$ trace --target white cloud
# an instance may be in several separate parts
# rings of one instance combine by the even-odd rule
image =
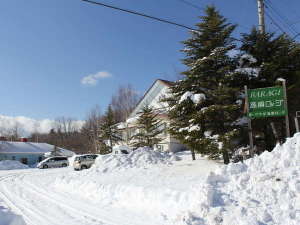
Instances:
[[[0,136],[6,136],[11,130],[17,126],[19,130],[21,136],[28,136],[32,133],[35,132],[44,133],[48,133],[51,129],[55,128],[55,124],[56,124],[55,120],[48,119],[38,120],[22,116],[14,117],[0,115]],[[74,121],[74,127],[78,128],[79,129],[83,126],[84,122],[85,121],[78,120]]]
[[[112,74],[108,72],[104,71],[101,71],[94,74],[91,74],[86,76],[81,79],[81,84],[89,86],[95,86],[98,82],[99,79],[103,79],[107,78],[112,77]]]

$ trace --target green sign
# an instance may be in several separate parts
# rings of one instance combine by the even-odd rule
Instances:
[[[249,109],[248,116],[251,118],[276,117],[279,116],[285,116],[287,111],[286,111],[284,103],[284,99],[283,88],[281,87],[270,87],[268,88],[264,88],[248,90],[248,95]]]

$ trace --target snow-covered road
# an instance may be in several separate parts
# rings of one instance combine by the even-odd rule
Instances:
[[[57,192],[51,185],[54,181],[56,176],[64,174],[75,173],[68,168],[64,169],[56,169],[42,170],[34,169],[10,171],[0,171],[0,198],[3,202],[5,206],[10,208],[13,212],[22,216],[27,225],[59,225],[63,224],[74,225],[87,225],[91,224],[96,225],[125,225],[146,224],[153,225],[153,219],[147,220],[143,214],[143,218],[130,212],[118,211],[118,209],[111,209],[100,204],[96,204],[76,196],[67,193]]]

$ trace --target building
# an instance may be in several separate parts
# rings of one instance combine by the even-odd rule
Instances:
[[[38,143],[28,142],[26,141],[28,140],[23,138],[21,142],[0,141],[0,161],[3,160],[15,160],[19,161],[24,164],[31,166],[34,165],[42,160],[49,155],[54,151],[59,155],[66,156],[72,156],[74,153],[71,151],[64,149],[60,148],[56,148],[52,145],[45,143]]]
[[[137,132],[136,123],[138,115],[142,110],[144,106],[148,106],[154,109],[158,115],[158,119],[162,120],[160,128],[165,132],[160,133],[161,142],[157,144],[154,148],[163,151],[178,152],[187,148],[177,140],[170,135],[167,131],[169,124],[169,120],[167,114],[167,103],[161,101],[161,99],[168,95],[170,86],[174,83],[169,81],[158,79],[152,85],[146,92],[142,98],[138,103],[136,107],[132,112],[126,122],[121,123],[117,124],[118,131],[121,131],[122,139],[123,139],[122,143],[117,144],[130,145],[130,138]]]

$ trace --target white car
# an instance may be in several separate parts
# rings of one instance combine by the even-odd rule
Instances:
[[[74,170],[81,170],[90,168],[94,163],[96,159],[99,155],[95,154],[83,154],[85,155],[80,155],[76,156],[74,160],[73,165]]]
[[[37,168],[43,169],[50,168],[67,167],[69,164],[67,157],[57,156],[55,157],[51,157],[44,160],[37,164]]]

